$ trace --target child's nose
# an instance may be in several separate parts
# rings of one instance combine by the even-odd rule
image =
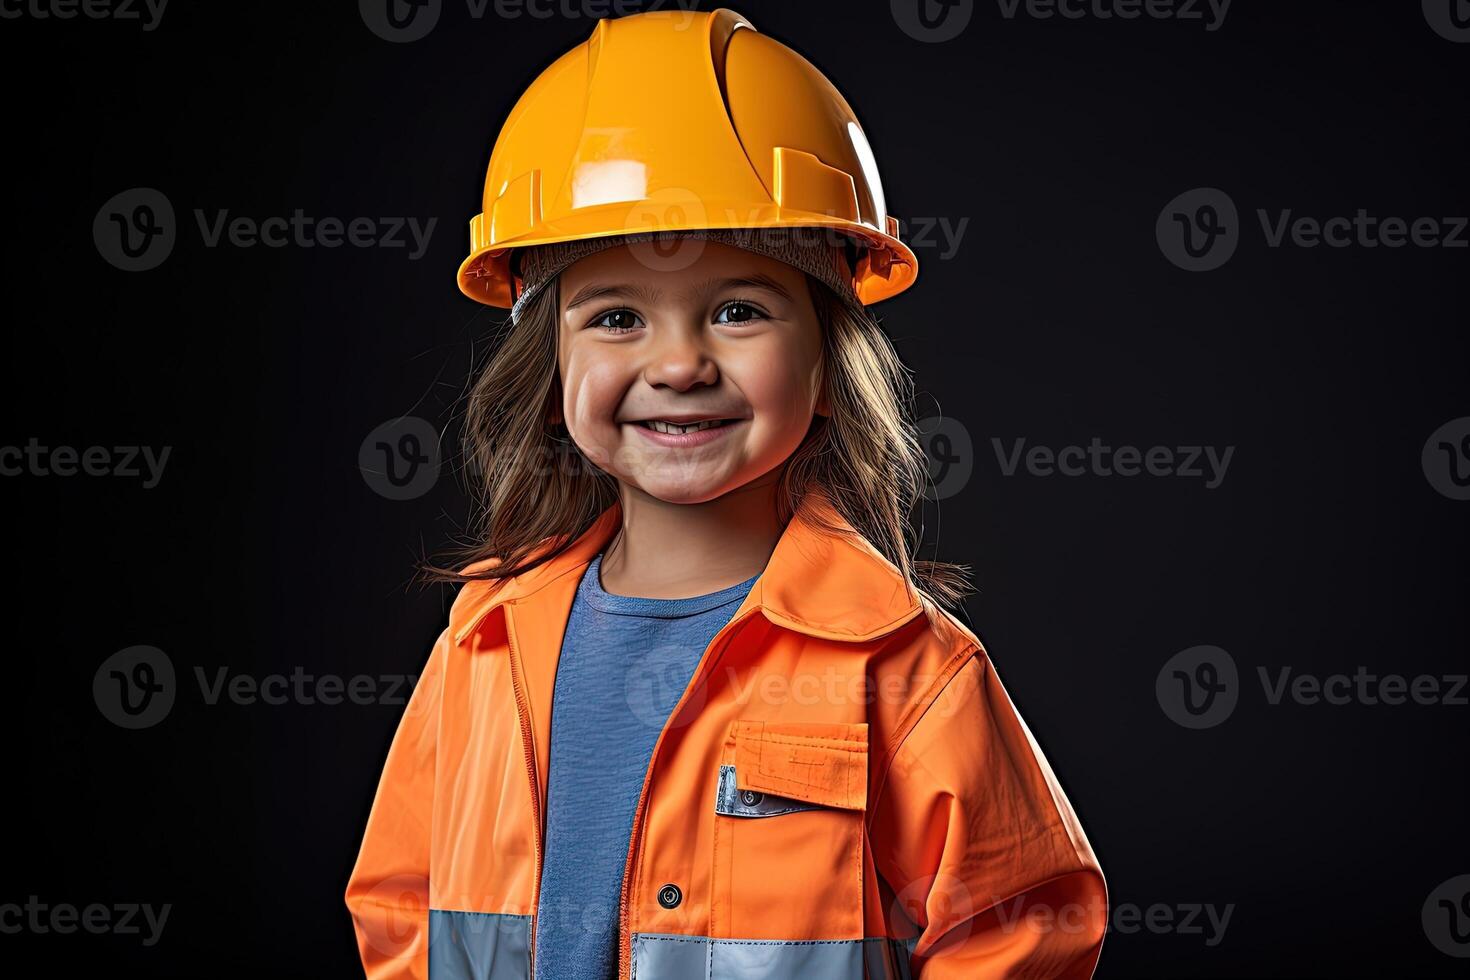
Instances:
[[[665,386],[682,391],[702,385],[715,385],[719,379],[718,366],[698,336],[692,332],[680,331],[666,334],[650,350],[650,359],[644,373],[645,380],[651,387]]]

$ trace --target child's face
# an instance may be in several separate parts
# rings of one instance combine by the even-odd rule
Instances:
[[[644,246],[617,245],[576,262],[560,275],[558,359],[563,393],[562,414],[573,440],[592,462],[624,483],[670,503],[697,503],[715,499],[773,470],[787,459],[804,439],[815,413],[828,413],[820,392],[821,333],[804,274],[785,263],[721,243],[683,239],[671,270]],[[685,422],[712,419],[729,420],[703,431],[659,433],[645,423],[654,420]]]

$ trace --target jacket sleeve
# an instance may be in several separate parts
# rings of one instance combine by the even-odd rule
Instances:
[[[911,946],[911,971],[918,980],[1004,978],[1088,980],[1096,966],[1107,924],[1107,893],[1100,867],[1074,812],[1031,733],[1017,713],[983,649],[977,648],[901,741],[879,793],[871,829],[875,865],[893,893],[890,921],[913,923],[920,932]]]
[[[369,816],[356,863],[347,886],[345,900],[352,917],[363,968],[369,980],[428,980],[430,835],[435,785],[435,759],[441,688],[449,634],[447,630],[438,639],[415,686],[391,744]]]

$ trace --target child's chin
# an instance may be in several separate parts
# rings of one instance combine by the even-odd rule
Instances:
[[[704,503],[721,497],[731,489],[723,480],[696,480],[675,481],[643,480],[638,483],[639,489],[665,503],[687,505]]]

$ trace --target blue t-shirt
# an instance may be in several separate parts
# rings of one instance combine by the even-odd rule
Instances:
[[[634,814],[655,741],[713,637],[731,619],[758,576],[708,595],[671,600],[611,595],[600,584],[600,553],[584,572],[570,612],[554,683],[544,858],[537,918],[535,980],[615,980],[617,974],[619,903]]]

